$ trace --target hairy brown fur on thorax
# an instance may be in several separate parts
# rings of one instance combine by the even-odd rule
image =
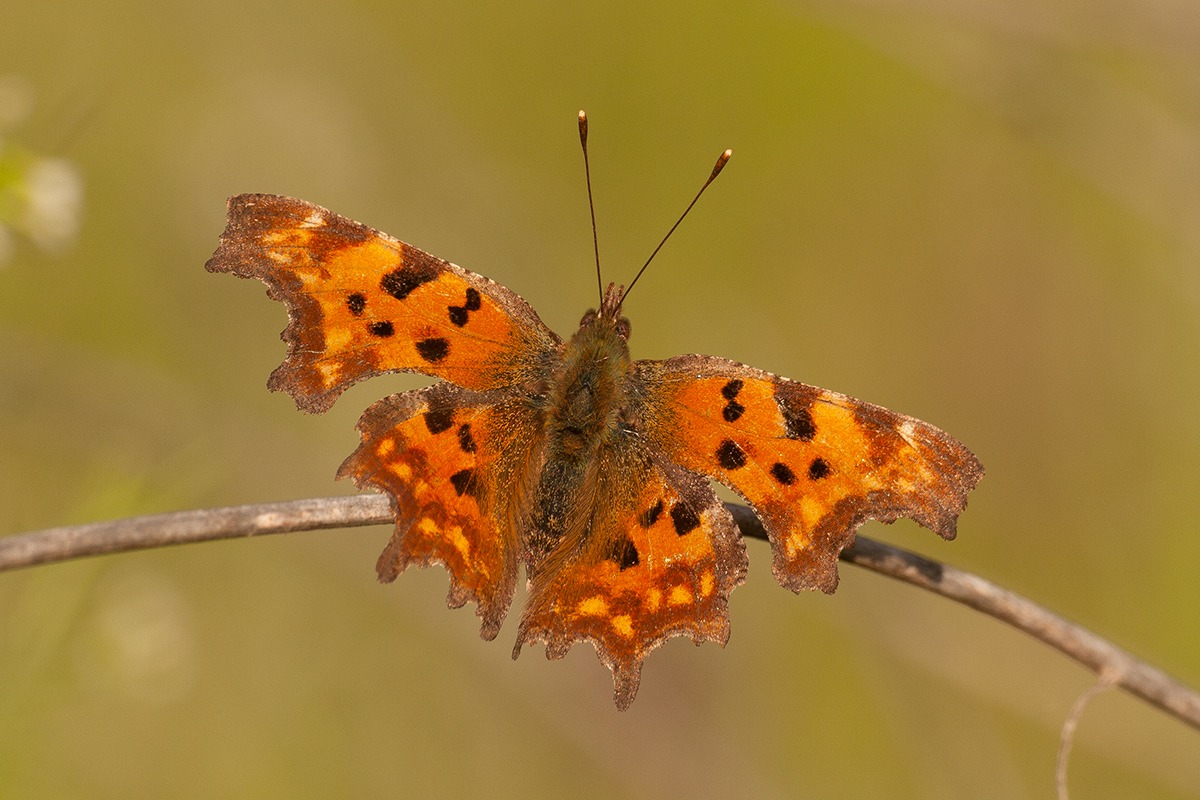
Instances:
[[[630,328],[628,320],[620,316],[621,287],[610,285],[599,310],[588,310],[574,336],[561,347],[562,359],[549,378],[546,395],[545,448],[544,469],[539,479],[533,505],[533,518],[527,546],[530,575],[554,572],[563,562],[589,545],[589,538],[601,493],[601,478],[627,432],[621,428],[623,412],[628,404],[632,365],[627,342]]]
[[[584,317],[580,328],[564,347],[561,369],[551,379],[547,431],[552,456],[570,461],[585,462],[592,459],[616,429],[620,412],[626,401],[625,394],[632,363],[620,318],[590,310]]]

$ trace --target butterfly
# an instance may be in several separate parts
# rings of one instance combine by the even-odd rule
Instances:
[[[520,296],[493,281],[307,201],[266,194],[243,194],[229,199],[227,225],[207,269],[260,280],[288,309],[287,358],[270,376],[268,388],[289,393],[304,412],[323,413],[352,383],[387,372],[414,372],[442,379],[431,386],[391,395],[368,407],[357,425],[362,441],[337,474],[389,495],[397,525],[376,566],[380,581],[390,582],[411,565],[441,564],[450,573],[449,606],[475,603],[483,639],[495,638],[514,599],[521,565],[530,591],[517,630],[514,659],[525,644],[544,642],[548,658],[562,658],[576,642],[589,641],[613,675],[616,707],[627,709],[638,691],[643,659],[673,635],[725,644],[730,633],[728,598],[746,575],[747,553],[735,521],[712,487],[715,479],[749,502],[769,535],[774,576],[790,591],[836,589],[838,556],[867,518],[887,522],[908,516],[948,540],[984,468],[966,447],[928,422],[716,356],[685,355],[665,360],[634,360],[629,351],[630,323],[621,311],[627,290],[611,283],[568,340],[554,334]],[[581,112],[580,127],[586,160],[586,118]]]

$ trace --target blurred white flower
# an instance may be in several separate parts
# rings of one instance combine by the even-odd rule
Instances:
[[[80,224],[83,196],[82,181],[76,169],[66,160],[58,158],[43,158],[33,162],[27,170],[24,183],[25,206],[18,227],[42,249],[51,252],[61,252],[74,239]]]
[[[80,226],[83,207],[83,181],[77,169],[66,159],[43,156],[3,138],[2,134],[28,116],[32,106],[32,92],[27,82],[16,76],[0,76],[0,267],[13,256],[17,237],[25,237],[47,253],[62,253],[74,239]]]

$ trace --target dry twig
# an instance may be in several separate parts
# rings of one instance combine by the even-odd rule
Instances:
[[[323,498],[171,513],[47,530],[0,538],[0,572],[88,556],[131,551],[178,544],[288,532],[394,523],[388,500],[382,495],[363,494],[349,497]],[[1123,689],[1200,730],[1200,693],[1088,630],[1057,615],[1023,597],[972,574],[860,535],[855,544],[840,555],[843,560],[934,592],[1003,621],[1048,644]],[[744,536],[766,539],[761,523],[748,507],[729,505]]]

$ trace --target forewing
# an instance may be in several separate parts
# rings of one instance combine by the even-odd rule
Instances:
[[[525,643],[544,642],[548,658],[562,658],[577,641],[591,641],[603,663],[614,673],[614,700],[620,709],[628,708],[637,693],[643,658],[671,636],[690,636],[697,644],[708,639],[724,645],[729,635],[728,603],[729,593],[745,579],[746,550],[730,513],[717,498],[708,481],[670,464],[653,464],[647,456],[627,453],[606,466],[589,531],[552,569],[535,573],[529,603],[522,617],[514,658]]]
[[[363,443],[341,466],[338,477],[351,477],[360,488],[374,488],[391,496],[397,527],[376,566],[381,581],[391,582],[410,565],[443,564],[450,575],[449,606],[458,607],[470,600],[476,603],[483,638],[495,638],[514,594],[519,553],[515,520],[522,471],[528,467],[537,449],[537,421],[526,416],[533,413],[505,394],[481,395],[444,382],[427,388],[393,395],[370,406],[358,424]]]
[[[668,360],[637,362],[643,400],[638,407],[639,429],[649,442],[678,464],[726,484],[750,502],[768,530],[773,550],[773,569],[778,581],[791,590],[818,588],[830,593],[837,587],[837,555],[853,541],[856,528],[869,517],[887,523],[906,516],[950,540],[955,534],[957,517],[965,507],[968,494],[984,473],[981,463],[963,444],[928,423],[840,394],[785,379],[728,360],[705,356],[683,356]]]
[[[560,341],[519,296],[489,279],[442,260],[380,232],[305,201],[273,195],[245,194],[229,199],[227,227],[206,269],[260,280],[268,285],[268,295],[286,304],[290,321],[282,337],[288,344],[288,358],[270,375],[269,388],[289,392],[301,409],[322,412],[352,383],[385,372],[403,371],[429,374],[477,391],[521,384],[540,374],[547,354]]]

